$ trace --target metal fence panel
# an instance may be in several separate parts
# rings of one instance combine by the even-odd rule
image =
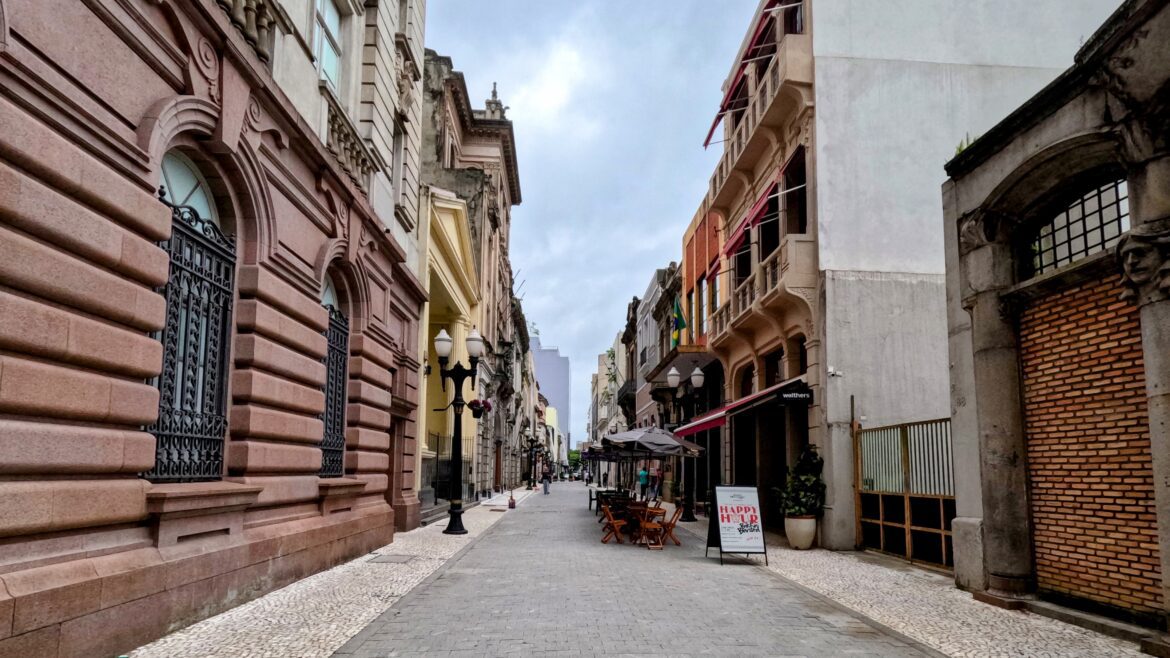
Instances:
[[[919,494],[949,496],[954,496],[952,449],[949,419],[918,423],[907,426],[910,458],[910,472],[911,494]]]
[[[861,478],[860,487],[862,491],[897,493],[903,493],[902,452],[899,426],[862,430],[859,435],[861,467],[860,472]]]

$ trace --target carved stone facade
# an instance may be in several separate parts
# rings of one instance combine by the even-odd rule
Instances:
[[[526,408],[517,401],[525,396],[524,366],[527,362],[528,338],[519,301],[514,296],[509,250],[512,207],[522,202],[513,129],[494,88],[483,110],[473,108],[462,72],[454,70],[451,60],[427,49],[423,60],[422,112],[422,182],[433,193],[451,193],[467,208],[463,220],[470,237],[470,263],[477,285],[475,311],[471,320],[485,340],[485,356],[480,360],[475,396],[490,402],[492,408],[477,420],[475,437],[463,450],[471,467],[470,488],[464,495],[471,501],[516,485],[525,453],[521,441]],[[440,326],[432,324],[432,335]]]
[[[979,463],[981,468],[955,469],[961,515],[954,521],[957,582],[987,602],[1022,608],[1035,596],[1165,630],[1168,602],[1165,574],[1170,566],[1170,336],[1170,195],[1167,102],[1170,97],[1170,4],[1164,0],[1129,0],[1080,49],[1074,66],[951,161],[944,193],[948,250],[948,310],[951,328],[952,396],[956,462]],[[1066,497],[1050,496],[1053,472]],[[1045,395],[1053,377],[1064,386]],[[1052,537],[1062,537],[1060,551],[1051,551]]]
[[[418,525],[413,465],[419,367],[417,337],[424,289],[345,156],[328,146],[325,122],[307,121],[307,105],[294,104],[295,63],[311,61],[280,4],[264,0],[89,0],[0,0],[0,398],[0,490],[7,512],[0,515],[0,592],[13,624],[0,624],[0,655],[57,656],[119,655],[168,632],[388,543],[396,528]],[[341,93],[338,107],[352,129],[357,105]],[[299,81],[317,93],[319,76],[311,66]]]

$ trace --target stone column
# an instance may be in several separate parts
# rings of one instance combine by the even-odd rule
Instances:
[[[975,593],[977,599],[1006,607],[1021,607],[1020,597],[1034,590],[1034,579],[1026,464],[1026,450],[1016,332],[1013,320],[1003,307],[1001,294],[1012,285],[1014,266],[1010,244],[999,235],[1005,219],[981,212],[963,221],[962,236],[961,274],[963,278],[964,304],[972,319],[972,345],[976,391],[983,508],[984,565],[987,572],[988,591]]]
[[[1165,575],[1170,573],[1170,154],[1163,154],[1132,168],[1128,179],[1131,214],[1131,231],[1118,246],[1118,255],[1126,287],[1122,296],[1139,305],[1142,336],[1154,484],[1154,492],[1159,535],[1159,547],[1163,578],[1162,582],[1163,606],[1170,611],[1170,590]],[[1163,639],[1162,648],[1170,651]]]

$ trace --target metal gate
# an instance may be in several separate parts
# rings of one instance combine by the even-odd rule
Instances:
[[[855,454],[857,539],[858,546],[903,557],[914,562],[923,562],[949,568],[953,566],[951,523],[956,513],[955,507],[950,419],[942,419],[859,430],[854,435]]]

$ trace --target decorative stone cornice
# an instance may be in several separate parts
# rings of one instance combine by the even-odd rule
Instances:
[[[1170,299],[1170,217],[1141,224],[1133,228],[1117,245],[1116,254],[1125,288],[1121,296],[1124,300],[1141,305]]]

